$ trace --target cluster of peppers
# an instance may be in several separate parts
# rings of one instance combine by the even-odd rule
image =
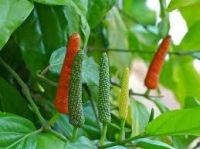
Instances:
[[[82,82],[81,77],[82,63],[84,55],[83,50],[79,50],[80,48],[80,35],[77,33],[75,33],[70,36],[67,47],[67,50],[62,68],[55,101],[55,106],[58,112],[63,113],[69,113],[69,120],[72,125],[76,128],[82,127],[85,121],[82,104]],[[104,140],[106,136],[107,124],[111,122],[111,111],[109,97],[110,99],[110,86],[109,63],[108,58],[106,53],[103,53],[100,61],[99,86],[99,97],[97,103],[98,114],[99,120],[102,124],[103,127],[100,140],[98,145],[103,145]],[[169,35],[164,38],[159,47],[151,63],[146,76],[145,81],[145,86],[149,89],[156,89],[158,85],[161,69],[164,62],[165,57],[168,51],[171,42],[171,38]],[[129,98],[129,89],[128,85],[129,79],[129,68],[125,68],[122,78],[121,85],[121,90],[118,101],[119,106],[119,117],[121,121],[121,130],[119,134],[119,141],[123,140],[125,136],[124,132],[125,122],[128,114]]]

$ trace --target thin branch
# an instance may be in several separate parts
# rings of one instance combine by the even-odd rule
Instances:
[[[56,131],[52,129],[50,129],[48,130],[58,138],[64,141],[65,142],[67,142],[67,138],[60,133],[59,133]]]
[[[148,96],[144,93],[137,93],[132,91],[132,89],[129,90],[129,95],[138,96],[144,97],[157,98],[161,98],[164,96],[160,95],[161,96],[148,95]],[[115,82],[111,81],[111,84],[114,86],[121,88],[121,86]]]
[[[130,49],[123,49],[113,48],[109,48],[95,47],[88,47],[87,50],[89,52],[95,52],[93,51],[102,52],[116,52],[131,53],[138,53],[141,54],[139,53],[144,54],[153,54],[156,52],[154,51],[145,51]]]
[[[154,54],[157,52],[155,51],[145,51],[130,49],[124,49],[110,48],[104,49],[106,48],[92,47],[88,47],[88,52],[96,51],[101,52],[119,52],[130,53],[145,54]],[[200,50],[193,50],[191,51],[172,51],[168,52],[169,55],[182,56],[189,56],[196,53],[200,53]]]
[[[44,125],[46,124],[46,121],[41,114],[37,106],[34,102],[31,95],[30,91],[28,87],[16,72],[1,58],[0,59],[0,63],[7,69],[16,80],[21,87],[22,88],[22,92],[30,104],[34,112],[43,126]]]
[[[148,95],[148,96],[143,93],[138,93],[134,92],[131,90],[129,90],[129,94],[135,96],[149,97],[152,98],[162,98],[164,96],[160,95],[161,96],[157,95],[159,96],[152,95]]]
[[[41,75],[43,75],[44,76],[49,70],[50,69],[50,65],[49,64],[46,68],[41,71]]]
[[[112,85],[116,87],[121,88],[121,85],[111,80],[110,81],[111,85]]]
[[[38,78],[40,78],[42,80],[46,83],[52,86],[56,87],[58,84],[58,83],[51,80],[50,80],[43,75],[45,74],[40,71],[37,71],[37,74],[36,74]]]
[[[120,130],[120,127],[117,125],[113,123],[109,123],[108,125],[116,129]]]

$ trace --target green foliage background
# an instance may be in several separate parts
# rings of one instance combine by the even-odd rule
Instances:
[[[155,12],[146,6],[146,0],[123,0],[121,5],[117,0],[0,0],[0,57],[6,61],[19,75],[28,86],[34,99],[43,115],[48,120],[55,114],[55,110],[52,104],[55,96],[56,87],[48,84],[37,75],[38,71],[43,69],[49,65],[50,71],[45,76],[53,81],[57,82],[64,57],[66,41],[69,36],[74,32],[79,32],[81,35],[82,43],[81,48],[88,52],[83,63],[83,94],[84,108],[86,120],[84,127],[80,129],[79,134],[80,138],[74,143],[62,141],[51,132],[43,132],[39,129],[40,125],[24,95],[21,89],[11,74],[0,64],[0,148],[18,149],[42,149],[46,148],[51,149],[85,148],[90,149],[96,148],[95,141],[101,136],[96,122],[95,115],[91,107],[90,98],[97,100],[98,96],[99,64],[99,59],[102,52],[107,50],[109,56],[111,76],[119,83],[123,68],[128,67],[134,58],[139,58],[149,64],[153,54],[144,54],[147,52],[155,51],[161,38],[162,38],[169,32],[169,13],[177,8],[183,17],[188,27],[188,31],[179,45],[172,45],[170,52],[186,52],[186,56],[169,55],[169,59],[164,66],[161,77],[161,85],[171,90],[175,95],[177,100],[181,105],[181,110],[164,113],[150,123],[148,122],[150,114],[142,103],[131,99],[130,106],[133,110],[130,115],[132,122],[127,122],[127,134],[138,135],[145,132],[145,136],[157,136],[151,139],[145,138],[138,139],[134,144],[141,147],[149,149],[168,149],[173,147],[183,149],[195,138],[193,136],[200,136],[200,123],[198,101],[200,98],[200,77],[193,65],[194,58],[200,59],[200,41],[199,37],[200,33],[200,2],[197,0],[171,0],[169,6],[166,6],[165,0],[159,0],[160,4],[160,21],[158,22]],[[68,138],[69,138],[72,132],[72,126],[69,124],[67,115],[61,115],[53,128]],[[114,142],[119,128],[119,120],[116,110],[112,111],[112,121],[115,125],[110,125],[107,137],[109,140]],[[116,87],[112,87],[112,102],[113,108],[116,104],[116,97],[120,90]],[[167,107],[158,101],[155,101],[158,107],[164,110],[162,112],[168,111]],[[173,136],[171,141],[167,141],[167,136]],[[117,148],[126,148],[118,146]]]

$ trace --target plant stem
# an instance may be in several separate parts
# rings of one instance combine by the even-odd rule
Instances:
[[[107,123],[103,124],[103,127],[100,140],[99,141],[99,145],[103,145],[104,143],[105,137],[106,139],[107,127]]]
[[[37,107],[32,98],[31,95],[30,91],[28,87],[19,76],[5,61],[1,58],[0,59],[0,64],[1,62],[3,66],[8,70],[16,80],[21,87],[22,88],[22,92],[27,99],[31,106],[34,112],[38,118],[42,125],[46,125],[46,121],[43,117],[39,111],[38,107]]]
[[[49,71],[50,67],[50,65],[49,65],[44,69],[42,70],[41,75],[43,75],[43,76]]]
[[[119,142],[123,142],[122,141],[125,137],[124,129],[125,127],[125,119],[122,119],[121,122],[121,127],[120,125],[121,130],[120,128],[119,138]]]
[[[156,98],[161,98],[164,96],[160,95],[156,96],[152,95],[148,95],[148,97],[146,94],[142,93],[137,93],[132,91],[134,90],[130,89],[129,92],[130,95],[139,96],[146,97],[147,96],[147,97]],[[112,85],[120,88],[122,87],[118,84],[114,82],[111,82]]]
[[[71,140],[74,141],[77,139],[78,127],[74,127],[72,134],[72,136]]]
[[[102,149],[115,146],[118,145],[125,145],[127,143],[137,139],[144,138],[148,137],[149,136],[144,136],[142,133],[141,135],[135,136],[128,139],[124,140],[121,142],[115,142],[106,144],[102,146],[97,147],[100,149]]]
[[[109,123],[110,126],[116,129],[120,130],[120,127],[117,125],[113,123]]]
[[[52,86],[55,86],[55,88],[58,84],[55,82],[51,80],[50,80],[43,75],[42,72],[38,71],[37,70],[37,74],[36,74],[38,78],[39,78],[45,82],[46,83]]]
[[[61,114],[57,112],[49,121],[48,123],[50,126],[54,125],[55,121],[56,122],[60,115]]]
[[[65,142],[67,141],[67,138],[60,133],[59,133],[56,131],[52,129],[48,130],[53,134],[60,139]]]
[[[151,95],[147,95],[144,93],[139,93],[133,92],[131,89],[129,92],[130,95],[139,96],[145,97],[158,98],[162,98],[164,96],[161,95],[157,96]]]
[[[130,53],[145,54],[154,54],[157,52],[155,51],[146,51],[138,50],[130,49],[126,49],[108,48],[107,49],[98,47],[88,47],[88,52],[96,51],[101,52],[121,52]],[[168,54],[170,55],[183,56],[191,56],[191,55],[196,53],[200,53],[200,50],[196,50],[190,51],[178,50],[180,51],[172,51],[170,52],[169,50]],[[96,50],[97,49],[99,50]]]
[[[149,97],[150,91],[152,90],[149,89],[148,88],[144,94],[144,97]]]
[[[164,0],[159,0],[160,8],[160,17],[163,18],[166,16],[166,12],[165,9],[166,5],[166,1]]]

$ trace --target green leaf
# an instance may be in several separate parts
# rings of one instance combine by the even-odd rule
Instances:
[[[186,109],[182,110],[178,110],[164,113],[151,122],[149,124],[146,128],[146,135],[150,136],[154,136],[179,135],[200,135],[200,118],[199,116],[200,112],[200,108],[198,107],[199,108]]]
[[[109,47],[112,48],[128,48],[128,44],[127,37],[126,35],[127,31],[126,27],[118,10],[116,7],[113,7],[109,12],[106,18],[107,24],[106,23],[108,31]],[[116,38],[113,38],[114,37]]]
[[[83,83],[87,83],[89,85],[98,85],[99,75],[99,67],[92,57],[88,57],[86,56],[83,61],[83,68],[82,75]],[[51,72],[59,74],[61,70],[65,55],[66,51],[66,49],[65,47],[61,47],[53,52],[50,58],[49,62],[50,66],[50,70]]]
[[[199,3],[199,0],[188,0],[190,1],[186,0],[171,0],[169,5],[167,9],[169,10],[167,11],[172,11],[172,10],[186,6],[193,5],[191,4]]]
[[[118,146],[115,146],[107,148],[108,149],[128,149],[125,147],[120,145],[116,145]],[[110,143],[112,142],[107,142]]]
[[[54,73],[58,74],[62,71],[61,70],[65,56],[66,52],[66,47],[61,47],[57,49],[51,54],[51,56],[49,61],[50,67],[50,71]]]
[[[78,130],[78,136],[86,136],[90,138],[91,139],[98,139],[100,137],[99,132],[99,131],[95,116],[91,106],[92,105],[87,103],[85,104],[84,105],[84,112],[86,121],[85,122],[84,126]],[[57,120],[54,126],[55,130],[56,130],[69,138],[71,137],[73,129],[73,127],[69,122],[69,116],[65,114],[61,114]],[[49,111],[52,115],[56,114],[56,112],[54,106],[53,106],[51,101],[45,101],[44,105],[48,105],[49,109]]]
[[[79,8],[74,2],[70,2],[70,4],[66,6],[48,6],[36,4],[34,10],[29,17],[25,22],[18,30],[16,36],[19,45],[22,51],[23,56],[26,63],[30,71],[35,75],[37,70],[43,69],[47,66],[49,58],[53,50],[66,45],[67,40],[68,36],[75,32],[79,32],[82,38],[83,48],[86,44],[89,36],[89,27],[83,12]]]
[[[83,47],[82,45],[83,50],[87,45],[88,40],[90,32],[90,30],[86,17],[86,10],[87,2],[78,0],[74,1],[76,2],[72,1],[71,1],[70,5],[66,7],[65,12],[66,18],[67,16],[68,26],[68,30],[70,35],[75,32],[80,32],[82,36],[82,41]]]
[[[34,134],[38,131],[35,131],[35,128],[32,122],[26,119],[12,114],[4,113],[1,112],[0,115],[0,147],[7,148],[5,147],[9,147],[13,149],[18,148],[27,148],[28,145],[30,149],[35,149],[34,147],[36,146],[35,141],[35,135]]]
[[[31,1],[23,0],[14,0],[16,1],[10,0],[1,0],[0,3],[0,19],[1,17],[0,24],[0,50],[1,50],[8,40],[13,32],[20,26],[29,15],[33,8],[33,3],[29,2]]]
[[[108,11],[109,10],[111,9],[114,4],[115,4],[116,0],[89,0],[88,3],[88,10],[87,17],[90,27],[93,28],[101,21]]]
[[[62,140],[59,139],[51,133],[47,132],[49,133],[41,133],[37,135],[37,147],[34,149],[63,149],[65,144]]]
[[[36,136],[33,134],[37,132],[37,131],[32,133],[25,135],[27,136],[23,136],[25,137],[21,140],[20,141],[19,143],[16,143],[16,145],[12,145],[7,147],[6,149],[8,148],[11,149],[19,149],[17,148],[21,149],[25,149],[28,148],[32,149],[36,149],[36,144],[37,144],[36,140]],[[29,136],[30,134],[30,138]]]
[[[87,104],[89,105],[84,106],[85,119],[85,123],[81,129],[80,128],[78,132],[79,136],[81,136],[83,135],[89,137],[91,139],[98,139],[100,137],[100,133],[98,127],[94,113],[92,109],[91,104]],[[71,124],[70,125],[68,116],[63,116],[61,121],[57,123],[58,127],[59,127],[60,124],[62,131],[63,129],[62,133],[63,132],[69,136],[71,135],[73,128]],[[68,127],[65,126],[67,125]]]
[[[123,9],[124,13],[132,17],[133,17],[133,21],[135,20],[136,23],[139,23],[149,25],[154,25],[156,21],[156,15],[155,11],[154,11],[150,9],[146,6],[146,0],[126,0],[124,1],[123,2]]]
[[[171,146],[163,142],[157,140],[153,140],[145,138],[143,139],[139,139],[134,142],[135,144],[136,142],[136,145],[143,148],[154,149],[176,149]]]
[[[141,54],[143,50],[144,52],[149,51],[156,50],[157,48],[158,40],[159,42],[160,38],[158,35],[158,29],[154,27],[148,30],[147,30],[143,27],[140,25],[134,25],[136,26],[131,27],[129,31],[129,48],[137,51],[141,51],[141,53],[137,53],[139,54],[133,52],[133,54],[138,56],[144,60],[148,62],[150,62],[152,60],[153,54]]]
[[[9,84],[2,78],[0,76],[0,110],[4,112],[8,112],[17,114],[25,117],[31,119],[33,116],[31,112],[28,108],[28,104],[27,104],[25,99],[21,96],[17,90]]]
[[[36,6],[34,10],[29,17],[25,22],[17,31],[16,37],[19,45],[22,51],[23,56],[26,63],[26,64],[31,72],[35,75],[37,70],[40,70],[45,68],[47,64],[49,56],[53,50],[54,49],[60,47],[60,45],[65,45],[67,37],[67,23],[62,7],[53,7],[40,5],[36,5]],[[48,25],[48,29],[46,28]],[[54,20],[53,22],[51,21]]]
[[[200,105],[200,101],[197,99],[193,97],[186,97],[184,105],[184,108],[188,108],[199,107]]]
[[[198,11],[200,8],[200,3],[195,3],[195,4],[184,7],[183,7],[179,9],[181,13],[184,18],[185,22],[186,20],[187,25],[189,28],[199,21],[200,21],[200,12]]]
[[[63,134],[68,137],[72,136],[71,135],[72,130],[73,132],[73,127],[69,122],[69,117],[66,115],[60,115],[58,119],[55,124],[55,127],[57,131]]]
[[[200,32],[199,28],[198,27],[200,24],[200,13],[198,13],[200,11],[196,11],[200,9],[200,3],[196,3],[192,5],[186,7],[180,8],[181,13],[186,21],[189,28],[187,33],[184,37],[181,43],[180,44],[179,49],[184,50],[198,50],[200,49],[200,45],[197,37]],[[199,52],[195,52],[197,53],[191,53],[191,57],[192,56],[195,58],[199,59]],[[197,13],[193,13],[193,12],[197,12]],[[190,16],[192,15],[193,17]]]
[[[171,110],[163,103],[162,102],[160,99],[154,99],[153,101],[154,103],[160,111],[161,113],[165,113],[166,112]]]
[[[180,58],[171,57],[165,64],[163,70],[161,74],[161,83],[166,87],[172,90],[176,96],[176,98],[181,104],[182,105],[184,104],[184,100],[186,96],[191,96],[200,99],[200,88],[193,86],[200,86],[200,78],[198,73],[194,68],[192,59],[187,57],[178,57]]]
[[[67,142],[64,149],[80,149],[80,147],[84,149],[96,149],[96,147],[88,138],[81,136],[83,137],[77,138],[79,139],[74,142]]]
[[[188,147],[191,143],[196,137],[194,136],[173,136],[172,138],[173,146],[177,149],[183,149],[188,148]]]
[[[181,43],[180,44],[179,48],[183,50],[199,50],[200,48],[200,43],[198,37],[199,33],[200,35],[200,30],[199,25],[200,27],[200,21],[198,21],[198,22],[191,26],[188,31],[186,35],[184,37]]]
[[[100,129],[97,127],[99,127],[95,117],[94,110],[93,112],[92,105],[90,104],[86,104],[84,107],[85,119],[85,123],[82,129],[88,138],[89,137],[91,139],[96,139],[100,138]]]
[[[131,100],[132,102],[131,101],[132,111],[132,135],[134,135],[135,136],[140,134],[144,132],[144,128],[147,126],[149,119],[149,115],[150,117],[149,113],[146,108],[143,104],[133,99]]]
[[[66,5],[70,3],[70,0],[34,0],[35,2],[48,5]]]
[[[0,116],[0,126],[1,124],[0,131],[0,147],[2,147],[8,149],[45,149],[43,148],[53,149],[57,148],[58,149],[63,149],[65,143],[50,133],[41,133],[41,129],[36,130],[35,127],[32,122],[26,119],[13,114],[3,113],[1,111]]]
[[[97,85],[97,87],[99,83],[98,79],[99,81],[99,66],[94,60],[92,57],[86,57],[83,62],[83,69],[82,73],[83,83],[87,83],[89,85]]]
[[[108,32],[108,34],[109,48],[114,49],[128,49],[128,43],[127,30],[123,20],[122,19],[118,10],[116,7],[113,7],[109,12],[106,18],[106,25]],[[110,65],[118,68],[118,71],[122,71],[130,62],[130,54],[129,54],[126,52],[118,52],[114,51],[116,52],[109,52],[109,57]]]

